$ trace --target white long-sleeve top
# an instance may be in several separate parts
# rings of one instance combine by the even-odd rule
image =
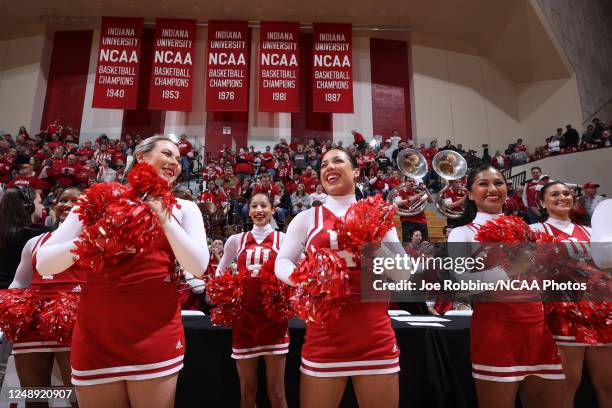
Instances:
[[[296,268],[296,264],[299,258],[303,253],[305,248],[308,233],[314,225],[314,215],[317,208],[311,208],[298,214],[290,223],[284,240],[276,259],[275,268],[275,273],[278,278],[289,285],[296,285],[289,277]],[[348,209],[356,200],[354,194],[347,196],[333,196],[329,195],[323,205],[337,217],[341,217],[345,215]],[[383,238],[383,242],[400,242],[395,228],[391,228]]]
[[[230,265],[237,257],[243,235],[248,232],[244,232],[232,235],[228,238],[224,246],[223,255],[217,267],[215,274],[217,276],[224,274],[227,269]],[[269,224],[261,227],[256,225],[254,225],[252,230],[250,231],[253,237],[258,244],[264,241],[267,236],[274,231],[273,227]],[[280,241],[282,245],[284,234],[281,233]]]
[[[21,260],[17,268],[14,278],[9,287],[11,289],[15,288],[20,289],[28,288],[31,282],[34,268],[32,262],[33,250],[37,241],[41,238],[42,234],[32,238],[26,242],[21,254]]]
[[[172,215],[162,226],[164,232],[176,258],[183,268],[196,276],[201,276],[207,268],[210,256],[206,239],[206,234],[201,213],[195,203],[181,199],[176,199],[182,208],[173,207]],[[57,274],[69,268],[74,262],[72,251],[76,248],[75,241],[80,237],[83,226],[73,209],[66,219],[53,235],[38,251],[36,268],[42,276]]]
[[[612,268],[612,198],[601,202],[595,209],[591,221],[592,229],[591,240],[592,244],[591,247],[593,260],[598,267],[604,269],[608,269]]]

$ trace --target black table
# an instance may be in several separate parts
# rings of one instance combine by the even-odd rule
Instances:
[[[441,407],[476,407],[476,399],[469,354],[469,327],[470,317],[453,316],[446,322],[441,322],[442,327],[412,326],[405,322],[392,320],[400,350],[400,406],[413,408],[422,407],[432,408]],[[239,383],[234,361],[231,357],[231,329],[212,326],[208,316],[183,317],[186,339],[186,351],[184,367],[179,376],[176,401],[176,407],[208,406],[213,407],[238,407],[240,399]],[[290,336],[290,350],[287,356],[285,382],[288,407],[299,407],[300,352],[305,331],[304,322],[295,319],[289,322]],[[576,407],[595,407],[594,392],[585,373],[583,383],[576,398]],[[260,359],[257,407],[269,406],[266,394],[264,360]],[[340,406],[345,407],[357,407],[350,381]]]

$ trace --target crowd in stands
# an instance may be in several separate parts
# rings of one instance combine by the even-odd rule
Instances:
[[[353,131],[353,143],[344,147],[342,142],[318,142],[312,139],[305,143],[288,142],[284,139],[274,146],[266,146],[265,151],[256,151],[253,146],[241,148],[236,152],[225,146],[218,152],[213,152],[208,163],[198,164],[194,147],[184,134],[178,141],[184,180],[202,181],[198,187],[181,191],[182,196],[197,201],[204,215],[210,237],[223,237],[241,228],[249,228],[246,202],[253,193],[264,191],[273,198],[276,208],[275,220],[278,228],[285,228],[288,221],[302,211],[325,202],[326,195],[318,179],[319,159],[322,153],[333,147],[342,147],[354,154],[361,170],[356,194],[363,196],[378,194],[385,196],[393,189],[404,184],[405,179],[396,166],[397,155],[405,148],[419,149],[427,161],[430,170],[420,182],[435,194],[444,185],[432,168],[432,159],[440,150],[452,150],[462,155],[470,168],[489,161],[497,168],[504,169],[553,155],[609,146],[612,121],[607,124],[595,118],[581,137],[570,124],[545,140],[546,145],[530,151],[520,138],[504,152],[497,151],[492,158],[485,147],[483,156],[477,156],[475,150],[465,150],[461,144],[453,145],[449,139],[439,148],[437,141],[416,146],[412,140],[404,140],[396,130],[384,140],[373,139],[369,142],[357,131]],[[102,134],[94,142],[87,140],[79,143],[78,131],[64,126],[57,120],[32,137],[23,126],[16,136],[5,134],[0,138],[0,182],[5,189],[19,184],[42,190],[45,196],[44,204],[48,210],[64,188],[74,186],[85,189],[97,182],[121,181],[128,157],[143,137],[126,135],[120,140],[113,140]],[[509,181],[509,197],[506,207],[508,212],[533,220],[537,211],[529,192],[536,185],[542,185],[541,174],[532,175],[533,180],[522,186],[515,186]],[[402,217],[404,242],[411,241],[412,230],[420,230],[423,239],[427,241],[427,221],[424,216]],[[460,207],[463,195],[459,185],[453,185],[445,198],[450,207]],[[576,208],[576,219],[589,217],[589,203],[583,203],[583,208]],[[591,189],[583,188],[585,198],[592,194]],[[406,193],[401,198],[407,202],[411,195]]]

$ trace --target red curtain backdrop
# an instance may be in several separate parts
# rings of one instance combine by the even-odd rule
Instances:
[[[248,133],[248,111],[246,112],[207,112],[205,143],[205,157],[217,158],[221,149],[224,144],[231,148],[234,140],[236,152],[242,147],[247,147]],[[252,31],[249,27],[247,39],[250,48]],[[223,127],[229,127],[231,131],[231,135],[223,134]],[[252,57],[249,52],[247,67],[250,67]],[[247,102],[250,97],[250,92],[247,95]]]
[[[387,139],[391,134],[393,129],[397,129],[402,139],[412,139],[410,80],[411,73],[409,62],[408,43],[404,41],[387,40],[371,38],[370,45],[373,128],[373,133]]]
[[[58,118],[64,126],[71,126],[80,130],[83,111],[89,64],[92,41],[93,31],[57,31],[54,36],[51,61],[48,78],[42,118],[40,128],[45,129],[49,123]],[[35,133],[40,129],[29,129],[30,135]]]
[[[312,47],[312,34],[308,33],[300,33],[300,52],[301,56],[300,71],[300,112],[292,113],[292,132],[291,141],[298,143],[305,143],[310,139],[314,139],[318,141],[327,141],[332,139],[333,121],[331,113],[312,113],[312,70],[313,66]]]
[[[123,115],[122,138],[127,134],[135,135],[139,134],[144,137],[149,137],[156,133],[163,133],[165,121],[165,111],[151,110],[148,109],[149,93],[152,68],[153,64],[154,41],[155,29],[143,29],[141,48],[141,58],[139,70],[138,92],[137,107],[135,110],[125,110]]]

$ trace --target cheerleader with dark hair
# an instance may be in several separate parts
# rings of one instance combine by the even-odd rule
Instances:
[[[348,269],[350,290],[352,294],[337,319],[326,326],[307,321],[305,338],[301,353],[302,360],[301,369],[300,401],[302,407],[334,407],[339,405],[349,378],[352,382],[359,405],[366,407],[396,407],[399,402],[399,350],[387,311],[388,302],[360,302],[361,278],[361,268],[349,251],[339,251],[338,256],[345,258]],[[338,249],[338,236],[335,225],[339,218],[344,216],[352,204],[356,202],[355,189],[360,170],[354,157],[342,148],[332,148],[322,155],[320,165],[320,178],[328,197],[323,205],[306,210],[298,214],[289,225],[285,239],[276,261],[275,274],[287,284],[296,285],[291,276],[301,255],[306,251],[311,255],[322,249]],[[395,229],[391,228],[383,238],[384,242],[399,242]]]
[[[284,233],[275,231],[269,223],[274,211],[272,200],[266,193],[260,192],[252,195],[248,204],[248,214],[253,223],[252,231],[232,235],[228,239],[223,250],[223,254],[216,271],[216,275],[225,274],[232,261],[236,261],[239,273],[245,274],[241,311],[237,320],[232,326],[232,358],[235,359],[240,382],[241,398],[241,407],[254,407],[256,402],[258,357],[263,356],[266,367],[268,396],[272,407],[286,407],[284,380],[286,355],[289,349],[288,322],[278,322],[266,316],[260,293],[261,285],[259,277],[260,270],[266,262],[274,262],[284,237]]]
[[[612,406],[612,378],[609,373],[612,362],[612,352],[610,340],[612,336],[612,329],[608,327],[602,332],[600,328],[590,327],[584,323],[584,319],[577,316],[573,321],[567,321],[565,317],[560,317],[558,308],[568,307],[567,303],[550,302],[545,304],[547,319],[554,338],[560,350],[566,377],[565,407],[572,408],[576,392],[581,382],[583,368],[585,364],[597,394],[599,406]],[[542,222],[530,226],[533,230],[546,233],[564,244],[556,249],[564,252],[558,256],[567,261],[575,261],[577,267],[584,262],[591,263],[591,243],[592,239],[591,228],[572,223],[569,215],[574,203],[574,198],[568,186],[560,181],[546,183],[539,192],[539,204]],[[589,310],[588,302],[577,302],[572,305],[577,310]],[[579,339],[581,332],[589,332],[589,342]],[[605,312],[609,318],[611,310]]]
[[[15,364],[21,387],[49,387],[51,383],[51,377],[54,361],[57,360],[61,372],[64,385],[70,386],[70,344],[71,332],[63,333],[64,339],[49,338],[32,325],[25,334],[13,342],[13,354],[15,358]],[[37,253],[42,244],[51,237],[51,232],[46,232],[29,240],[24,247],[21,256],[21,261],[17,269],[14,279],[9,288],[14,289],[22,289],[29,288],[33,295],[32,301],[40,302],[40,309],[36,313],[37,317],[33,325],[42,323],[40,319],[50,307],[58,307],[54,304],[61,293],[71,294],[70,303],[74,304],[78,300],[73,296],[80,293],[85,279],[85,272],[75,267],[71,267],[61,273],[44,279],[37,271],[35,267]],[[55,214],[57,225],[64,221],[81,193],[79,188],[68,188],[62,192],[52,210]],[[73,307],[67,305],[63,307]]]
[[[480,408],[513,408],[518,393],[524,406],[541,407],[561,407],[564,376],[559,353],[544,319],[544,314],[541,302],[527,301],[503,302],[476,302],[471,323],[471,348],[472,374],[475,380],[478,402]],[[481,226],[487,222],[503,215],[503,207],[507,194],[506,181],[502,173],[490,165],[483,165],[470,172],[466,186],[468,191],[464,213],[449,236],[449,253],[454,256],[477,256],[482,247],[475,238]],[[487,262],[488,269],[477,273],[494,280],[520,275],[531,267],[531,263],[515,258],[509,268]],[[458,243],[471,243],[468,249],[457,248]]]

